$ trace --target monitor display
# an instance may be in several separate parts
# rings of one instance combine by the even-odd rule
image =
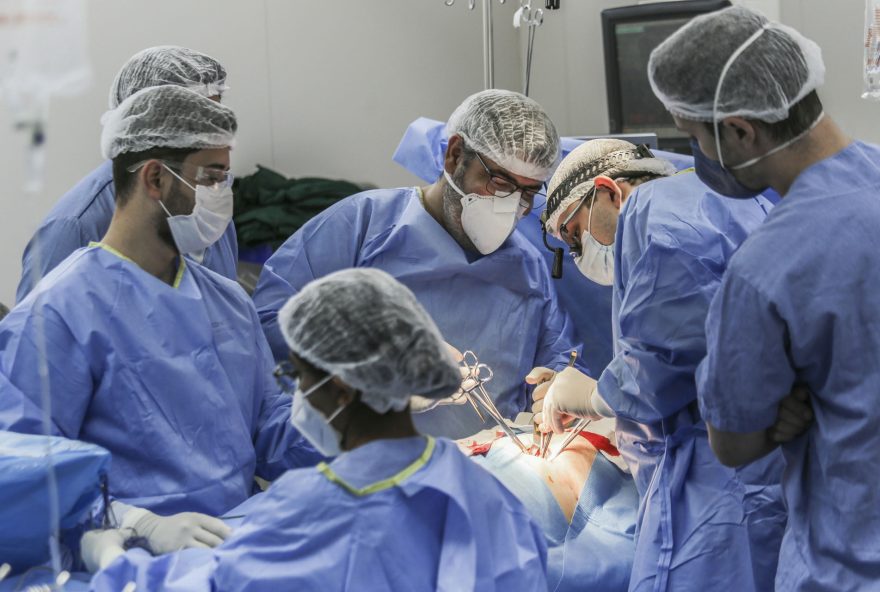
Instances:
[[[685,137],[675,127],[671,116],[652,92],[647,75],[647,64],[651,51],[680,27],[688,22],[687,18],[625,23],[615,24],[615,40],[617,51],[617,65],[619,76],[621,108],[621,133],[631,133],[654,132],[660,137]]]
[[[602,11],[602,19],[609,121],[609,132],[613,134],[657,133],[660,148],[685,152],[689,151],[687,136],[676,129],[672,117],[652,92],[647,75],[647,66],[652,50],[695,16],[730,6],[729,0],[680,0],[612,8]]]

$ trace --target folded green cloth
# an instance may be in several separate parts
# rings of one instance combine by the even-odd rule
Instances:
[[[362,187],[352,182],[311,177],[289,179],[270,169],[259,165],[256,173],[235,180],[233,188],[235,198],[234,219],[240,248],[253,248],[268,244],[275,250],[291,235],[314,216],[341,199],[362,191]]]

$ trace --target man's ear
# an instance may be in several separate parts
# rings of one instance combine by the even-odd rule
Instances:
[[[158,160],[151,160],[138,170],[138,180],[149,197],[156,200],[162,199],[163,195],[164,184],[168,183],[167,179],[163,178],[163,168],[161,164]]]
[[[344,382],[338,376],[331,379],[329,384],[333,390],[332,394],[338,406],[347,405],[354,401],[357,395],[357,390]]]
[[[463,154],[464,143],[460,135],[454,134],[448,139],[448,143],[444,160],[444,167],[451,177],[454,174]]]
[[[757,140],[757,130],[753,123],[741,117],[729,117],[722,120],[720,128],[724,130],[723,134],[730,138],[735,138],[738,142],[748,146],[754,145]]]
[[[621,206],[623,197],[622,190],[614,180],[607,176],[600,175],[594,178],[594,184],[597,190],[606,190],[610,193],[610,197],[614,206],[619,210]]]

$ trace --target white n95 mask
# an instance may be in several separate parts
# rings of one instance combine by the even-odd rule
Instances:
[[[609,286],[613,284],[614,274],[614,245],[602,245],[585,229],[581,237],[581,255],[574,260],[580,272],[592,281],[600,285]]]
[[[204,257],[204,250],[219,240],[226,230],[232,218],[233,210],[233,193],[231,187],[191,185],[166,165],[167,170],[195,192],[195,203],[192,213],[187,215],[172,215],[161,200],[159,203],[168,217],[168,222],[173,239],[180,253],[193,255],[198,262]]]
[[[614,274],[614,242],[610,245],[604,245],[598,242],[590,232],[592,220],[592,214],[598,189],[594,184],[590,205],[587,228],[581,233],[581,255],[575,258],[576,265],[581,273],[592,281],[600,285],[609,286],[613,284]]]
[[[448,172],[444,170],[444,176],[452,189],[461,196],[462,211],[461,218],[462,226],[465,233],[480,253],[485,255],[496,251],[512,233],[518,220],[522,218],[526,208],[520,204],[521,198],[521,192],[516,192],[504,197],[496,196],[488,197],[474,193],[466,194],[455,184]]]
[[[342,405],[333,412],[329,418],[325,418],[319,411],[308,402],[308,397],[319,388],[331,379],[333,375],[329,375],[304,392],[299,387],[295,390],[291,411],[291,423],[300,433],[307,440],[312,444],[319,453],[327,457],[334,457],[341,454],[341,435],[329,425],[347,405]]]

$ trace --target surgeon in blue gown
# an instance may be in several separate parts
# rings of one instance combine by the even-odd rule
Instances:
[[[572,328],[575,341],[582,345],[582,355],[584,366],[598,372],[610,363],[613,356],[611,321],[612,288],[589,281],[585,281],[570,257],[564,257],[562,263],[562,277],[553,279],[560,305],[572,320]],[[430,183],[442,174],[448,141],[445,122],[421,117],[411,123],[405,131],[392,159],[413,174]],[[554,252],[548,250],[545,244],[541,217],[547,204],[543,197],[535,201],[534,208],[517,224],[517,231],[539,250],[550,269],[554,263]],[[693,166],[693,157],[659,150],[654,153],[671,162],[679,171]],[[560,142],[562,158],[584,142],[583,138],[571,137],[561,137]],[[565,246],[549,234],[546,239],[552,248],[560,248]]]
[[[0,324],[0,371],[7,378],[0,391],[0,429],[42,434],[42,412],[49,413],[55,434],[101,445],[114,455],[109,477],[115,517],[150,540],[154,548],[167,549],[196,544],[217,544],[226,530],[220,522],[198,513],[218,515],[244,501],[253,492],[255,474],[270,480],[292,467],[316,463],[321,458],[289,423],[290,401],[272,380],[272,359],[252,304],[238,284],[182,257],[179,253],[206,247],[224,233],[233,211],[228,154],[238,125],[232,110],[180,86],[167,85],[138,91],[105,117],[102,145],[119,182],[116,213],[103,241],[78,250],[54,270]],[[183,120],[167,113],[187,113]],[[43,409],[44,394],[52,409]]]
[[[614,282],[613,314],[616,355],[597,383],[573,369],[557,375],[539,403],[548,423],[558,424],[563,416],[615,415],[618,446],[632,472],[640,497],[635,557],[629,590],[724,590],[733,581],[737,590],[771,590],[785,517],[779,484],[783,462],[778,454],[740,472],[724,466],[714,458],[696,402],[695,372],[706,348],[704,325],[710,302],[730,257],[749,233],[762,223],[771,205],[761,198],[733,202],[709,190],[692,171],[673,174],[674,167],[624,140],[591,140],[573,151],[562,163],[549,184],[547,229],[580,253],[575,262],[583,274],[597,282]]]
[[[495,372],[489,389],[502,415],[511,418],[528,407],[524,377],[535,366],[563,368],[574,348],[569,317],[560,309],[555,290],[541,254],[514,229],[518,220],[525,216],[558,158],[558,138],[552,123],[538,103],[511,91],[491,90],[471,96],[453,113],[449,123],[450,141],[442,176],[431,186],[369,191],[347,198],[318,215],[284,243],[265,264],[253,298],[276,360],[288,355],[277,322],[277,312],[286,300],[310,281],[337,270],[352,267],[373,267],[386,271],[410,288],[436,321],[447,341],[460,350],[471,350]],[[416,416],[416,426],[425,433],[450,437],[467,437],[487,427],[469,406],[444,405]]]
[[[700,409],[706,421],[713,450],[724,463],[734,467],[779,450],[775,424],[796,422],[799,418],[780,402],[793,383],[807,390],[815,421],[804,435],[781,445],[787,464],[782,483],[789,514],[774,589],[779,591],[876,590],[880,581],[880,507],[877,494],[880,483],[880,407],[876,404],[880,385],[880,249],[877,230],[880,225],[880,147],[852,140],[825,113],[817,91],[823,81],[824,67],[819,46],[796,31],[741,7],[696,20],[660,46],[652,60],[655,91],[676,119],[677,125],[694,138],[701,155],[696,168],[726,195],[743,197],[769,184],[784,198],[732,258],[707,317],[707,355],[697,374]],[[711,38],[712,52],[682,50],[705,47]],[[763,92],[771,84],[778,92]]]
[[[16,301],[21,302],[39,281],[74,251],[102,238],[108,230],[115,207],[115,194],[111,162],[106,160],[61,197],[40,225],[26,247],[22,260],[22,276],[17,290]],[[172,46],[159,46],[146,49],[132,56],[120,70],[111,86],[109,101],[110,110],[114,108],[127,97],[141,89],[166,84],[182,86],[219,101],[226,88],[226,72],[223,66],[211,57],[187,48]],[[206,267],[231,279],[236,279],[236,266],[238,255],[237,240],[234,225],[230,222],[223,236],[203,253],[189,254],[195,257]]]
[[[83,538],[84,555],[92,569],[103,568],[92,580],[92,590],[119,590],[132,580],[143,590],[319,590],[323,591],[368,590],[377,592],[453,590],[512,592],[546,590],[546,548],[543,534],[520,501],[491,475],[462,454],[452,441],[417,434],[409,412],[410,394],[436,400],[457,390],[461,375],[437,328],[412,292],[381,270],[351,269],[332,273],[303,287],[280,311],[280,325],[291,352],[289,360],[279,364],[276,374],[295,393],[291,420],[322,453],[336,458],[331,463],[288,472],[248,507],[247,518],[222,545],[212,551],[190,550],[154,559],[141,549],[122,552],[123,530],[96,531]]]

